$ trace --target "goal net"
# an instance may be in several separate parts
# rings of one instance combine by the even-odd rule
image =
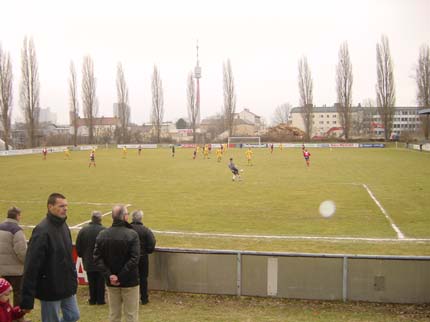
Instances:
[[[245,147],[248,146],[259,146],[261,145],[261,141],[260,137],[239,137],[233,136],[235,137],[228,137],[228,145],[229,147],[234,145],[235,146],[239,146],[241,145]]]

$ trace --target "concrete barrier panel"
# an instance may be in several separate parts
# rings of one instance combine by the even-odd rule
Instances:
[[[149,284],[150,288],[182,292],[202,293],[213,294],[236,294],[237,291],[236,282],[237,275],[236,262],[237,255],[219,254],[176,253],[157,253],[149,259],[152,263],[150,268],[151,276]]]
[[[430,303],[430,261],[418,260],[359,259],[348,259],[348,300],[358,300],[376,302],[417,303]]]
[[[278,297],[305,299],[338,300],[342,300],[342,282],[343,258],[322,258],[300,257],[279,257],[278,280]]]

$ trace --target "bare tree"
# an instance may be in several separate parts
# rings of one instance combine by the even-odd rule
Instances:
[[[118,111],[120,123],[119,130],[119,135],[118,140],[123,143],[128,143],[128,129],[130,121],[130,110],[128,98],[128,89],[124,74],[123,68],[121,63],[118,63],[117,70],[117,82],[116,80],[118,103]]]
[[[304,123],[305,129],[305,140],[309,141],[312,133],[312,129],[313,95],[313,82],[310,70],[306,56],[304,56],[299,60],[298,69],[299,73],[298,78],[298,82],[300,95],[300,99],[301,113]]]
[[[152,78],[152,109],[151,120],[155,129],[155,133],[157,142],[158,144],[160,142],[162,122],[163,122],[164,110],[164,101],[162,83],[159,72],[157,66],[154,65],[154,68]]]
[[[73,135],[73,143],[75,146],[77,145],[78,127],[79,108],[78,104],[77,81],[77,77],[75,67],[73,61],[71,61],[70,66],[69,90],[70,100],[69,102],[70,106],[70,122],[73,127],[74,132]]]
[[[192,72],[190,72],[188,76],[187,85],[187,97],[188,115],[190,126],[193,132],[193,143],[196,143],[196,130],[200,116],[200,111],[196,101],[196,93],[194,81]]]
[[[352,66],[349,54],[348,43],[344,41],[341,45],[339,52],[339,61],[337,67],[336,80],[337,96],[338,102],[337,107],[337,111],[340,117],[340,121],[346,140],[348,140],[350,135],[351,128],[352,100],[352,87],[353,81]]]
[[[0,45],[0,110],[1,122],[3,126],[3,140],[5,144],[5,149],[8,150],[10,141],[11,119],[12,109],[13,91],[13,87],[12,85],[13,81],[12,62],[11,64],[10,54],[3,51],[2,47]]]
[[[377,108],[383,124],[384,128],[385,139],[387,140],[390,138],[395,110],[395,89],[392,58],[391,57],[388,38],[384,35],[381,38],[381,42],[377,44],[376,51],[377,49],[377,82],[376,86],[377,102]]]
[[[89,144],[93,143],[94,139],[94,118],[96,118],[98,110],[98,104],[96,94],[96,80],[94,76],[94,65],[92,60],[90,56],[85,56],[83,62],[82,77],[82,98],[84,111],[84,115],[87,120],[87,124],[89,132]]]
[[[272,123],[275,125],[277,125],[283,123],[287,123],[288,121],[289,114],[292,107],[292,105],[291,104],[287,102],[280,105],[275,109],[274,114],[272,119]]]
[[[235,110],[236,110],[236,98],[234,82],[234,78],[229,58],[226,63],[223,64],[223,72],[224,94],[224,114],[225,126],[228,131],[230,137],[232,136],[234,131],[233,127]]]
[[[428,45],[421,45],[418,61],[418,64],[416,68],[417,95],[418,106],[422,109],[426,108],[430,108],[430,51]],[[422,116],[421,119],[424,135],[427,141],[429,137],[429,130],[430,126],[428,113],[426,116]]]
[[[20,95],[20,105],[24,113],[27,128],[30,148],[36,146],[36,133],[38,126],[40,109],[39,102],[39,94],[40,88],[38,72],[38,66],[35,48],[32,38],[28,39],[26,36],[23,43],[23,47],[21,51],[21,72]]]

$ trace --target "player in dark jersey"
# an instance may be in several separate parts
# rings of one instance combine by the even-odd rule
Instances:
[[[233,158],[230,158],[230,162],[228,166],[231,171],[233,174],[232,181],[235,181],[236,179],[240,181],[241,179],[239,172],[239,171],[233,162]]]

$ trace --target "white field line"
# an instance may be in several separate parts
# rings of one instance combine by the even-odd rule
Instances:
[[[381,242],[430,242],[430,238],[405,238],[401,239],[393,238],[372,238],[350,237],[335,237],[313,236],[300,236],[278,235],[256,235],[236,234],[214,233],[185,232],[175,231],[169,231],[151,230],[155,233],[166,235],[190,236],[199,237],[219,237],[238,238],[261,239],[267,239],[290,240],[312,240],[335,241],[358,241]]]
[[[82,226],[92,221],[90,220],[86,220],[88,221],[85,221],[76,225],[68,227],[72,230],[77,230],[81,229]],[[32,229],[36,227],[35,225],[19,225],[23,228],[30,228]],[[102,217],[104,217],[112,213],[112,211],[110,211],[103,214],[102,213]],[[124,206],[127,207],[131,206],[131,204],[128,204]],[[110,204],[105,204],[108,205],[112,205]],[[88,204],[90,204],[89,202]]]
[[[88,221],[85,221],[74,226],[68,227],[73,230],[75,229],[79,229],[84,225],[91,222],[91,220],[86,220]],[[107,212],[103,214],[102,213],[102,217],[106,217],[104,216],[108,215],[112,213],[112,211],[108,211],[110,212]],[[126,208],[132,205],[130,204],[125,205]]]
[[[123,204],[121,203],[104,203],[86,202],[78,202],[68,201],[68,204],[84,205],[88,205],[107,206],[112,206],[116,204]],[[0,202],[9,203],[13,203],[18,204],[22,203],[39,204],[46,204],[46,201],[31,201],[25,200],[27,201],[8,200],[0,200]]]
[[[380,209],[386,218],[389,222],[394,231],[397,233],[397,237],[400,239],[405,239],[405,236],[397,226],[389,215],[387,211],[383,208],[381,204],[376,198],[372,192],[365,183],[364,185],[363,183],[363,187],[366,189],[370,196],[374,201]]]

